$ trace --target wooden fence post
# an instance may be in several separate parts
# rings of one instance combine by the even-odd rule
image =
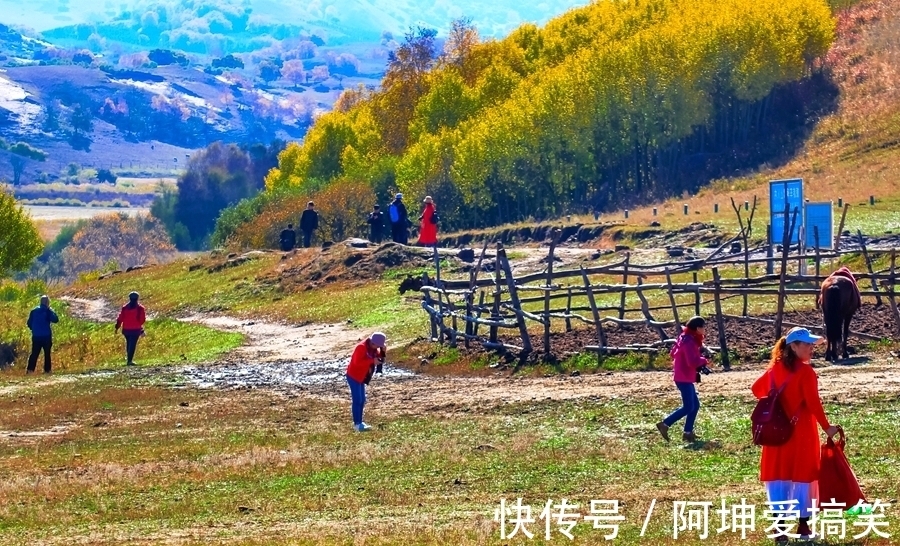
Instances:
[[[774,272],[774,249],[772,231],[772,225],[767,225],[767,250],[766,273],[768,275],[772,275]]]
[[[872,275],[871,282],[874,293],[875,291],[876,305],[878,306],[882,305],[881,297],[878,293],[878,287],[876,279],[874,277],[874,273],[873,268],[861,230],[857,230],[858,237],[865,261],[870,275]]]
[[[652,316],[649,309],[649,303],[645,296],[641,287],[642,285],[642,279],[639,274],[637,277],[637,294],[641,302],[641,310],[647,322],[647,326],[657,332],[663,342],[664,341],[669,338],[668,337],[662,327],[654,324],[655,320]]]
[[[818,225],[813,227],[814,232],[815,254],[815,271],[816,283],[820,275],[820,267],[821,263],[820,254],[820,245]],[[816,302],[815,306],[816,310],[820,310],[820,305],[819,298],[816,298]]]
[[[543,339],[544,345],[544,355],[551,355],[551,338],[550,295],[550,288],[553,282],[553,274],[554,252],[562,230],[556,229],[552,232],[548,258],[545,298],[544,301],[544,335]]]
[[[695,316],[701,316],[701,298],[699,290],[693,294],[695,294],[695,303],[694,301],[695,309]],[[694,285],[699,284],[698,278],[698,274],[695,270],[693,273],[693,281]]]
[[[479,292],[479,299],[478,310],[475,318],[481,318],[485,297],[485,291],[481,290]],[[476,322],[473,326],[472,335],[477,338],[479,324]]]
[[[606,351],[606,339],[602,324],[602,320],[597,307],[592,287],[586,272],[583,266],[581,266],[581,271],[584,284],[593,317],[599,345],[598,356],[598,363]]]
[[[430,323],[430,338],[432,342],[440,341],[437,331],[437,326],[435,317],[429,313]],[[429,307],[433,307],[434,303],[431,297],[430,292],[426,291],[424,293],[424,301]],[[441,307],[438,307],[439,312]]]
[[[673,285],[670,272],[668,267],[666,267],[665,270],[666,279],[668,287],[668,293],[671,306],[676,327],[676,332],[681,332],[682,328],[681,326],[681,322],[679,319],[678,308],[675,299],[673,291]]]
[[[566,319],[565,317],[566,332],[572,332],[571,320],[570,315],[571,315],[572,295],[572,288],[568,287],[567,303],[566,308]]]
[[[495,287],[492,311],[492,321],[500,321],[501,290],[501,264],[500,253],[503,249],[502,243],[498,241],[496,249],[495,270]],[[490,343],[498,343],[498,327],[494,325],[490,325]]]
[[[497,252],[497,259],[502,262],[502,265],[507,281],[512,306],[517,312],[517,321],[522,339],[523,345],[523,356],[529,354],[532,350],[532,346],[524,317],[521,313],[522,309],[518,295],[517,290],[516,282],[512,275],[510,266],[506,254],[505,249],[500,248]]]
[[[726,371],[730,369],[730,357],[727,349],[724,316],[722,312],[720,292],[721,281],[718,268],[713,268],[712,272],[713,274],[715,291],[714,292],[714,300],[717,324],[718,337],[719,341],[721,360],[723,368]]]
[[[623,276],[623,285],[628,285],[628,274],[630,259],[630,252],[626,254],[626,258],[624,263]],[[624,319],[625,315],[626,303],[626,293],[622,292],[621,296],[619,314],[619,320]]]
[[[888,286],[888,295],[895,323],[895,331],[900,335],[900,311],[897,304],[895,296],[896,275],[895,271],[896,261],[896,256],[897,252],[894,247],[891,252],[890,280]]]
[[[791,244],[791,238],[796,221],[797,213],[796,208],[790,222],[788,219],[790,212],[790,204],[785,204],[784,229],[782,243],[781,267],[779,285],[777,309],[775,321],[775,335],[776,339],[780,339],[782,331],[782,327],[784,308],[788,257]]]
[[[845,223],[846,216],[850,205],[848,204],[843,205],[843,209],[838,231],[835,237],[835,242],[834,246],[836,251],[840,250],[842,234]]]

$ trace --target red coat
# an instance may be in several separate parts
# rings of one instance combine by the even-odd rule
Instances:
[[[437,245],[437,224],[430,222],[435,212],[435,207],[433,203],[426,203],[422,216],[420,227],[419,244],[426,245]]]
[[[377,355],[375,351],[369,352],[368,339],[365,339],[358,344],[354,350],[347,368],[346,372],[349,377],[360,383],[365,381],[370,372],[374,372],[375,368],[375,362]]]
[[[141,330],[146,320],[146,316],[145,309],[142,305],[138,304],[133,308],[129,308],[129,304],[125,304],[122,308],[118,317],[116,325],[117,330],[121,327],[125,331],[131,330],[136,331]]]
[[[780,446],[763,446],[762,451],[760,469],[760,480],[764,482],[785,480],[801,483],[811,483],[818,480],[820,465],[820,456],[821,442],[817,425],[826,431],[830,426],[819,396],[817,375],[809,363],[799,363],[790,382],[784,389],[779,398],[785,411],[789,417],[797,416],[798,420],[791,437],[786,443]],[[767,396],[771,388],[768,370],[752,385],[752,392],[758,399]],[[773,370],[776,388],[780,387],[788,378],[791,372],[779,362],[769,370]]]

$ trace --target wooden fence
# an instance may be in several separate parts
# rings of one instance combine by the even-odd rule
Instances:
[[[900,314],[896,301],[896,250],[869,252],[860,233],[861,252],[804,250],[784,247],[776,259],[773,248],[747,249],[747,231],[742,222],[742,234],[727,242],[705,258],[647,265],[632,263],[630,254],[620,261],[606,265],[554,270],[554,256],[560,231],[553,232],[544,272],[514,277],[504,247],[497,243],[493,278],[478,279],[489,246],[486,242],[468,280],[441,280],[438,259],[437,279],[424,281],[422,307],[430,316],[431,340],[456,346],[461,340],[467,347],[475,341],[488,349],[515,351],[524,356],[534,352],[529,325],[543,330],[543,352],[551,354],[551,326],[564,323],[565,331],[572,331],[574,321],[593,327],[597,345],[586,345],[585,350],[598,352],[598,356],[628,352],[656,352],[674,343],[664,328],[679,330],[686,315],[700,315],[702,306],[713,304],[719,345],[710,349],[720,354],[723,366],[728,369],[729,359],[724,319],[771,324],[776,338],[781,336],[783,327],[802,326],[821,332],[820,327],[790,323],[784,320],[784,303],[788,296],[818,296],[820,283],[827,277],[821,272],[822,261],[850,254],[863,254],[868,271],[856,274],[862,296],[875,297],[879,306],[885,298],[890,304],[896,326],[900,332]],[[655,339],[619,347],[608,345],[606,325],[645,325]],[[749,316],[748,299],[759,296],[777,296],[777,309],[774,320]],[[750,263],[779,263],[778,272],[754,277],[750,276]],[[723,302],[730,298],[742,298],[743,313],[731,315],[723,312]],[[886,252],[891,255],[890,267],[883,271],[873,271],[872,256]],[[740,239],[745,243],[740,255],[723,253],[726,247]],[[501,330],[515,331],[519,344],[504,342],[499,334]],[[738,278],[723,278],[721,272],[728,268],[741,268],[743,275]],[[812,265],[814,273],[804,275],[802,266],[790,271],[795,260],[798,264]],[[629,294],[635,294],[640,306],[628,308],[626,300]],[[592,281],[595,276],[622,278],[616,283]],[[697,275],[700,270],[711,271],[712,279],[700,282]],[[598,305],[599,295],[618,302],[613,305]],[[673,282],[673,276],[692,276],[691,282]],[[664,310],[671,320],[658,320],[653,314]],[[857,337],[876,340],[881,338],[860,332],[852,332]],[[767,258],[751,258],[752,252],[767,251]],[[573,306],[573,298],[586,298],[587,304]],[[528,305],[541,307],[540,311],[527,311]],[[651,299],[667,303],[651,305]],[[626,318],[635,314],[642,318]]]

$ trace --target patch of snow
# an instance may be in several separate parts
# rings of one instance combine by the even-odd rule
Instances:
[[[41,106],[24,101],[30,95],[27,91],[16,83],[6,78],[0,76],[0,107],[11,112],[17,116],[17,120],[22,129],[29,132],[33,132],[37,129],[31,129],[37,126],[37,121],[41,113]],[[0,71],[1,74],[7,71]]]
[[[143,82],[130,79],[110,79],[111,82],[123,85],[129,85],[155,94],[164,96],[171,99],[177,98],[188,104],[197,108],[208,109],[215,110],[207,101],[202,98],[175,91],[168,82]]]

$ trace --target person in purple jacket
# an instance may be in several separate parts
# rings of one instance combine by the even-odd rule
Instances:
[[[677,340],[670,353],[673,359],[674,382],[682,397],[682,406],[656,425],[659,432],[665,440],[669,441],[668,430],[678,421],[685,417],[684,433],[682,437],[685,442],[696,442],[694,426],[700,407],[700,403],[695,384],[699,379],[699,373],[708,373],[708,360],[701,355],[703,344],[705,325],[705,320],[698,316],[689,320]]]

